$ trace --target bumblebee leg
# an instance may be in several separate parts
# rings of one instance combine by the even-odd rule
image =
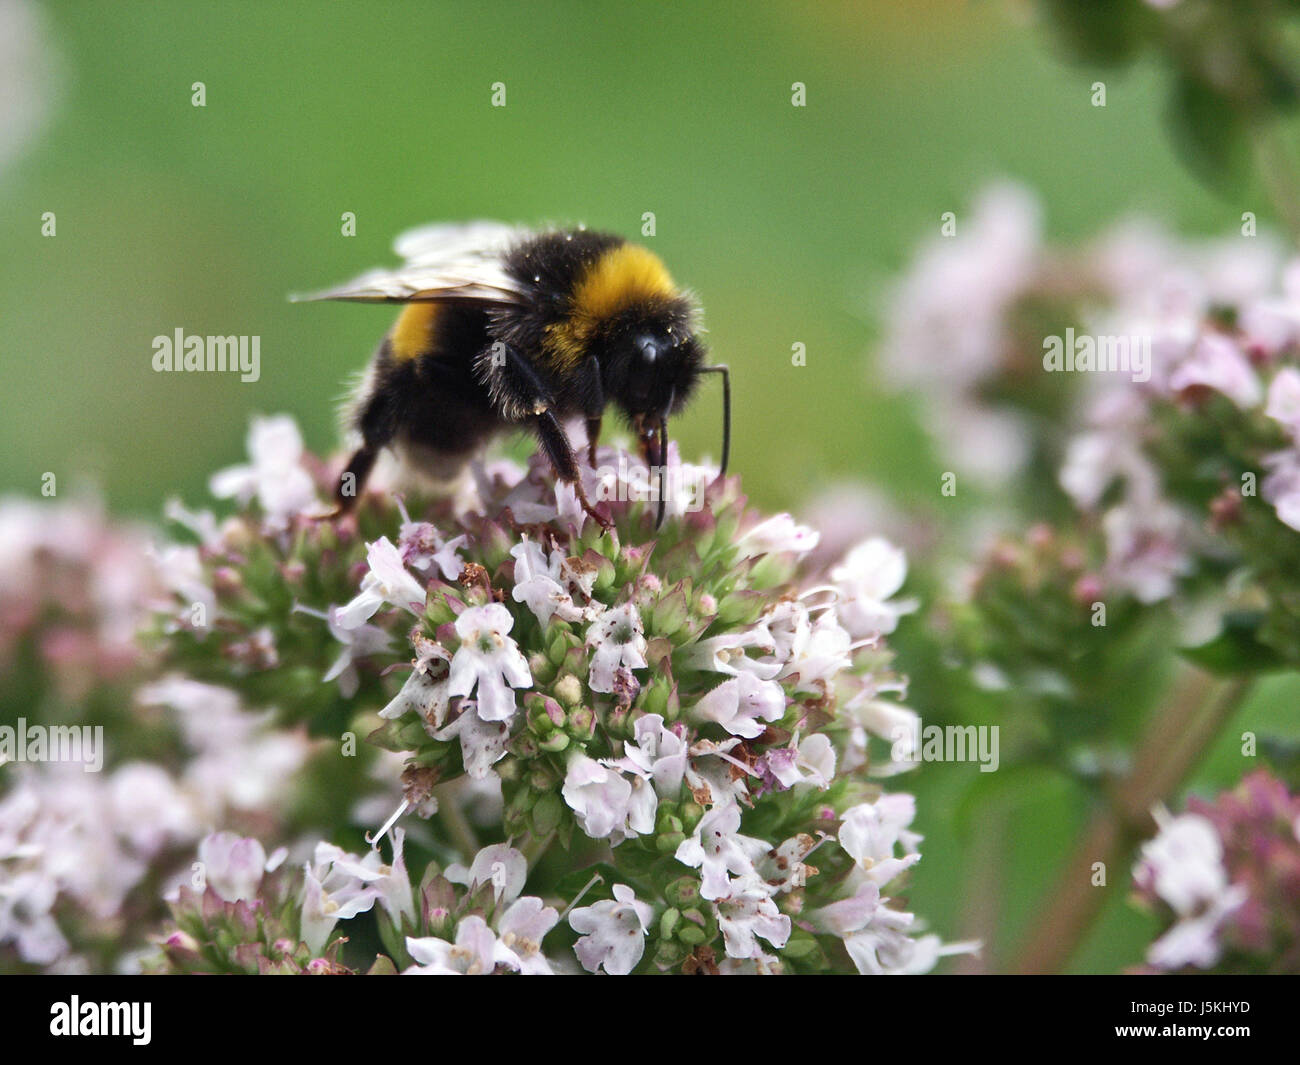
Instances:
[[[366,481],[378,457],[378,451],[369,447],[363,447],[354,453],[341,475],[335,490],[336,509],[330,517],[341,517],[349,513],[355,508],[363,490]]]
[[[573,485],[577,497],[585,512],[605,530],[613,529],[613,522],[596,511],[586,495],[572,447],[562,426],[549,410],[535,416],[534,421],[541,445],[559,478]]]
[[[589,464],[593,469],[596,465],[596,452],[601,430],[603,412],[606,404],[600,372],[600,365],[594,357],[589,357],[585,364],[580,386],[582,393],[582,408],[585,414]]]
[[[382,449],[392,441],[404,415],[402,400],[403,389],[389,379],[380,376],[379,383],[355,413],[352,427],[359,433],[362,443],[341,473],[335,487],[335,508],[330,517],[338,518],[351,513],[357,506],[369,477]]]
[[[552,396],[532,365],[512,347],[498,341],[478,354],[475,372],[478,378],[488,389],[492,396],[493,403],[505,420],[513,422],[540,415],[553,405]]]

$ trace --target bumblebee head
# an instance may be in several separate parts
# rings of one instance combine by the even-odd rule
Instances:
[[[662,464],[663,432],[668,418],[684,408],[694,391],[706,353],[694,329],[690,306],[682,299],[671,304],[632,309],[610,325],[602,345],[601,360],[603,385],[606,395],[627,418],[641,441],[643,453],[651,466]]]

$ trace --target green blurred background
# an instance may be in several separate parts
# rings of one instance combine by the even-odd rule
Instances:
[[[264,0],[220,3],[70,3],[32,6],[45,72],[4,90],[47,101],[46,121],[0,176],[0,489],[36,494],[44,471],[101,486],[118,514],[154,515],[172,493],[200,503],[211,471],[240,459],[250,413],[293,412],[314,450],[334,445],[335,403],[350,372],[362,366],[393,315],[383,307],[287,304],[285,297],[392,261],[388,243],[403,228],[438,219],[581,222],[638,237],[643,211],[658,216],[652,246],[703,299],[713,349],[735,374],[734,465],[759,504],[796,508],[828,483],[848,477],[880,485],[905,502],[932,501],[940,469],[916,420],[916,407],[875,383],[869,356],[884,286],[947,210],[962,211],[986,180],[1010,175],[1042,195],[1051,238],[1083,237],[1130,210],[1149,211],[1189,235],[1236,226],[1244,205],[1215,198],[1184,171],[1161,128],[1164,81],[1150,64],[1105,75],[1066,64],[1024,4],[849,2],[672,5],[356,3],[338,6]],[[916,879],[915,908],[953,938],[973,884],[954,808],[971,766],[931,766],[912,776],[929,842]],[[1021,804],[1005,877],[1007,931],[1022,929],[1032,899],[1049,884],[1078,819],[1071,794],[1044,789]],[[152,372],[152,337],[186,332],[261,335],[262,380]],[[1076,968],[1109,969],[1137,960],[1152,928],[1140,914],[1116,904]],[[687,456],[718,453],[719,404],[707,396],[674,428]],[[1090,84],[1105,77],[1109,106],[1090,106]],[[506,82],[508,106],[490,107],[491,83]],[[792,82],[807,83],[807,107],[791,107]],[[41,215],[56,212],[57,238],[41,237]],[[807,344],[807,367],[791,366],[792,343]],[[344,211],[356,212],[357,236],[340,235]],[[207,107],[191,106],[193,82],[206,83]]]

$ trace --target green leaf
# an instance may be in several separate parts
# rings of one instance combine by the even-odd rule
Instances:
[[[1219,635],[1206,643],[1194,647],[1179,649],[1183,657],[1209,671],[1221,675],[1275,671],[1288,668],[1289,664],[1276,650],[1259,640],[1258,634],[1266,616],[1262,611],[1238,611],[1223,615],[1223,629]]]
[[[1234,186],[1241,182],[1247,153],[1243,116],[1225,96],[1204,80],[1183,74],[1176,82],[1166,115],[1174,141],[1187,164],[1209,183],[1220,188]]]
[[[975,778],[963,791],[954,811],[953,826],[958,836],[967,838],[980,823],[981,815],[998,804],[1016,805],[1027,800],[1039,801],[1045,796],[1063,788],[1074,787],[1074,782],[1057,767],[1041,763],[1002,766],[997,772],[975,774]]]
[[[1106,65],[1120,65],[1132,59],[1142,41],[1145,29],[1150,22],[1140,4],[1129,0],[1042,0],[1056,33],[1075,60]]]

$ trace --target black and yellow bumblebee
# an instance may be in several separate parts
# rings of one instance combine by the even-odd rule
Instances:
[[[495,436],[513,428],[531,428],[559,478],[572,484],[584,509],[605,528],[610,524],[588,501],[564,421],[585,418],[589,460],[594,466],[603,413],[610,403],[629,421],[645,462],[659,474],[658,525],[663,521],[668,419],[686,405],[703,373],[721,374],[724,386],[723,474],[730,447],[730,381],[726,365],[706,365],[696,301],[674,283],[662,261],[647,249],[610,234],[577,228],[536,231],[487,222],[422,227],[399,236],[393,249],[405,262],[395,270],[374,270],[340,287],[302,298],[407,304],[375,355],[344,416],[360,442],[338,483],[336,514],[352,509],[380,452],[387,447],[415,469],[444,480],[452,477]]]

